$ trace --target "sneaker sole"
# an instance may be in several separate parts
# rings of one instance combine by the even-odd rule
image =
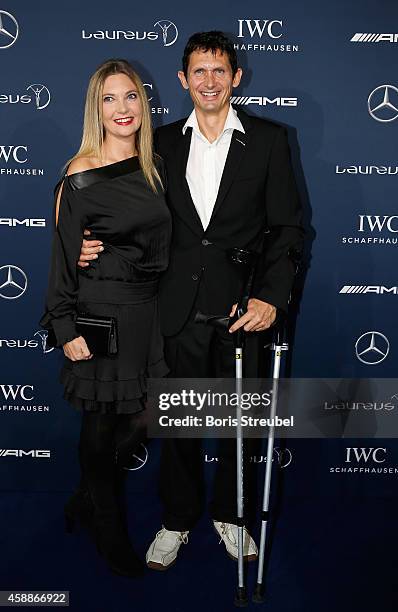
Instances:
[[[253,555],[248,555],[243,557],[243,561],[246,562],[250,562],[255,561],[258,559],[258,555],[257,555],[251,554]],[[238,562],[238,557],[234,557],[230,552],[226,551],[229,557],[236,562]]]
[[[258,558],[258,553],[256,554],[246,555],[242,558],[244,562],[249,562],[256,561]],[[237,562],[239,557],[235,557],[229,552],[224,543],[224,546],[228,556],[233,560]],[[213,528],[218,537],[222,537],[221,536],[213,524]]]
[[[176,559],[169,564],[167,565],[166,566],[159,563],[153,562],[151,561],[147,562],[147,566],[151,569],[158,571],[166,571],[176,563]]]

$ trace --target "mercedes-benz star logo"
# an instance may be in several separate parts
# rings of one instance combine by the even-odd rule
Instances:
[[[31,90],[35,97],[36,107],[39,111],[45,108],[49,105],[51,98],[50,92],[46,86],[42,84],[32,84],[27,87],[27,90]]]
[[[18,23],[13,15],[5,11],[0,10],[0,49],[6,49],[12,46],[16,41],[18,37],[19,32],[19,28]]]
[[[132,458],[128,465],[123,467],[125,470],[132,471],[138,470],[144,467],[147,462],[148,458],[148,451],[145,445],[141,443],[138,449],[132,456]]]
[[[356,357],[363,363],[369,365],[375,365],[380,363],[388,356],[390,345],[386,336],[379,332],[375,331],[371,331],[365,333],[358,338],[355,345]]]
[[[154,27],[158,27],[162,30],[162,34],[163,44],[165,47],[173,45],[176,41],[178,37],[178,30],[176,26],[171,20],[159,20],[154,23]]]
[[[380,122],[390,122],[394,120],[398,117],[398,88],[391,85],[381,85],[373,90],[370,94],[368,100],[368,110],[370,115],[376,120]]]
[[[0,268],[0,297],[7,299],[16,299],[22,296],[25,292],[28,284],[27,277],[23,270],[13,265],[6,265],[1,267]]]

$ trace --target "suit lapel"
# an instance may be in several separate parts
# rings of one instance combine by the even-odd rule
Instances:
[[[183,197],[176,207],[178,211],[178,213],[198,235],[202,235],[204,230],[195,206],[193,202],[186,178],[186,170],[190,148],[192,133],[192,128],[187,128],[184,136],[182,133],[178,139],[178,143],[176,147],[175,156],[178,174],[180,178],[180,185]],[[178,202],[174,202],[175,206]]]
[[[181,218],[188,224],[197,235],[202,236],[204,232],[203,227],[192,198],[186,178],[186,170],[190,148],[192,133],[192,128],[188,128],[184,134],[180,133],[177,138],[175,152],[175,158],[176,170],[180,178],[180,183],[182,198],[173,201],[176,210]],[[232,135],[231,142],[222,176],[218,193],[208,228],[209,228],[224,200],[232,184],[242,159],[246,151],[250,136],[251,124],[250,117],[245,113],[238,109],[238,116],[244,128],[245,134],[238,130],[234,130]]]
[[[237,172],[242,159],[246,151],[249,139],[251,126],[249,116],[244,113],[238,111],[238,116],[245,130],[245,134],[238,130],[234,130],[232,136],[230,145],[221,180],[219,189],[209,225],[209,227],[213,220],[224,200],[232,184]]]

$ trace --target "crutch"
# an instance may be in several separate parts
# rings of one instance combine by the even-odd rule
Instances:
[[[236,444],[237,492],[237,516],[238,538],[238,584],[234,602],[236,606],[241,607],[246,606],[248,602],[244,576],[244,502],[244,476],[243,471],[244,467],[243,452],[243,443],[241,419],[242,410],[241,403],[243,372],[243,357],[244,335],[242,327],[236,332],[235,341],[235,373],[237,402],[236,415],[237,422],[236,431]],[[238,318],[244,314],[243,308]]]
[[[269,427],[267,447],[266,465],[264,481],[262,512],[261,532],[258,565],[257,581],[252,598],[254,603],[261,603],[265,600],[263,589],[263,584],[264,562],[267,531],[267,525],[269,518],[269,504],[274,444],[275,428],[273,424]],[[288,342],[284,341],[284,327],[282,326],[276,329],[274,340],[270,347],[274,354],[273,363],[273,378],[272,395],[270,415],[271,423],[275,423],[278,399],[278,391],[282,353],[289,350]]]
[[[265,546],[266,546],[267,525],[269,518],[269,504],[273,454],[275,429],[273,424],[269,429],[268,437],[267,450],[266,467],[264,481],[260,546],[258,562],[258,569],[257,580],[252,599],[256,603],[262,603],[265,599],[263,590]],[[282,352],[290,350],[285,338],[286,332],[286,321],[282,317],[281,321],[276,323],[274,341],[271,345],[270,349],[274,352],[273,367],[273,384],[270,417],[271,423],[275,422],[278,399],[278,394],[280,371]],[[297,276],[302,258],[302,251],[293,247],[289,250],[288,255],[295,267],[295,276]]]
[[[238,584],[234,602],[237,607],[245,607],[248,603],[244,573],[244,501],[243,470],[244,466],[243,457],[243,442],[241,420],[241,404],[240,400],[242,392],[243,365],[244,331],[242,327],[234,333],[235,350],[235,364],[236,392],[238,400],[236,413],[237,421],[236,439],[237,467],[237,517],[238,539]],[[246,277],[242,287],[242,292],[233,318],[208,315],[198,312],[195,317],[195,322],[202,323],[227,329],[237,320],[245,314],[252,287],[255,269],[256,257],[255,252],[235,248],[228,251],[230,261],[235,264],[245,266],[246,270]]]

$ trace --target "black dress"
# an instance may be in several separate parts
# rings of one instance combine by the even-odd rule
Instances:
[[[161,186],[156,195],[146,183],[137,156],[102,167],[64,176],[57,228],[54,234],[51,267],[45,314],[40,323],[45,328],[54,330],[58,347],[79,336],[73,321],[76,310],[96,315],[111,316],[117,318],[118,336],[118,354],[110,357],[94,355],[92,359],[73,362],[66,358],[61,374],[66,399],[76,408],[103,412],[130,413],[142,410],[147,376],[164,376],[168,370],[163,357],[163,344],[158,321],[157,293],[159,276],[167,268],[171,226],[171,219]],[[86,271],[77,267],[84,228],[90,229],[93,237],[103,242],[104,250]],[[157,165],[160,175],[165,179],[160,159]]]

